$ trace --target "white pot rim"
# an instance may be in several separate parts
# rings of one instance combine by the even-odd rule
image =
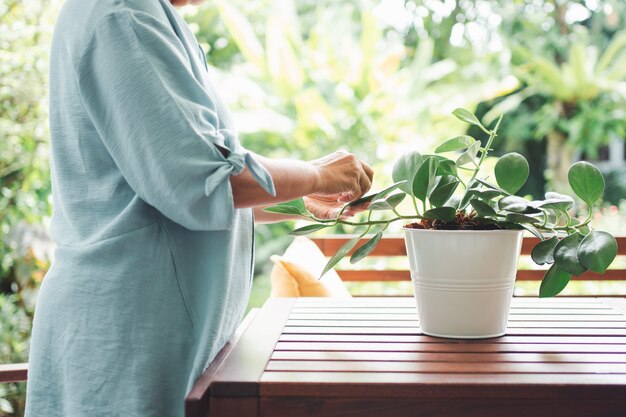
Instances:
[[[415,233],[461,233],[484,234],[491,234],[498,233],[496,234],[507,233],[523,233],[525,230],[511,229],[482,230],[461,229],[455,230],[427,229],[419,229],[413,228],[403,227],[403,230],[408,232]]]

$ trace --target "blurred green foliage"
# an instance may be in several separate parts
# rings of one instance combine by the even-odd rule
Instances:
[[[521,151],[531,162],[531,179],[523,192],[541,196],[552,166],[545,154],[575,158],[583,152],[591,157],[613,137],[625,137],[626,55],[625,25],[626,3],[621,0],[591,1],[583,0],[362,0],[358,2],[327,0],[209,0],[201,6],[181,9],[213,66],[216,82],[234,114],[244,146],[266,156],[313,159],[340,148],[349,148],[376,167],[375,189],[389,183],[391,162],[409,150],[428,151],[449,137],[462,133],[463,125],[450,120],[449,114],[455,107],[466,106],[488,121],[503,110],[509,111],[501,128],[502,148],[495,151]],[[62,1],[8,0],[0,1],[0,313],[0,362],[24,362],[36,290],[50,262],[51,246],[46,232],[51,208],[47,139],[47,62],[52,23]],[[258,305],[267,293],[268,256],[282,252],[290,240],[287,233],[291,226],[280,224],[257,227],[257,274],[263,275]],[[22,415],[23,385],[0,385],[0,415]],[[616,202],[625,197],[623,168],[607,175],[607,199]],[[549,136],[558,136],[558,146],[548,149]]]

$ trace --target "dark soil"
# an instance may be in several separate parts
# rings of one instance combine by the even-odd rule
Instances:
[[[421,229],[444,230],[500,230],[505,228],[497,223],[480,218],[477,218],[473,215],[468,215],[462,211],[456,213],[456,219],[453,221],[433,220],[429,219],[423,219],[419,222],[416,222],[405,225],[406,228]]]

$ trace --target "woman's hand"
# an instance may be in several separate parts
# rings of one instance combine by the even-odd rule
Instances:
[[[336,219],[346,203],[339,202],[340,195],[326,195],[314,194],[303,198],[307,210],[313,214],[316,218],[324,220]],[[359,205],[349,206],[341,213],[341,219],[344,220],[349,218],[367,209],[369,202],[367,202]]]
[[[338,151],[311,162],[318,170],[318,178],[315,195],[335,198],[337,203],[346,203],[358,199],[370,189],[374,173],[371,167],[364,162],[360,160],[353,154],[343,151]]]

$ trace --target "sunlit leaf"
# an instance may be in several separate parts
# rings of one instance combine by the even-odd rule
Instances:
[[[338,251],[333,255],[324,268],[322,272],[320,277],[324,275],[331,269],[353,249],[358,243],[361,237],[362,236],[355,236],[340,247]]]
[[[452,207],[448,207],[444,206],[445,207],[440,207],[431,209],[426,211],[423,215],[426,218],[436,220],[448,221],[452,221],[456,219],[456,209]]]
[[[306,235],[328,227],[327,225],[321,224],[313,224],[305,226],[294,230],[289,234],[296,236]]]
[[[378,232],[375,236],[368,241],[356,250],[351,257],[350,262],[351,264],[355,264],[368,255],[372,252],[381,239],[383,234],[382,232]]]
[[[292,201],[280,203],[274,206],[264,208],[263,211],[273,213],[293,215],[298,215],[309,216],[309,213],[305,206],[303,199],[300,198]]]
[[[526,159],[518,153],[512,152],[501,157],[496,164],[495,169],[495,175],[498,186],[512,194],[516,193],[525,183],[529,175],[529,165]]]
[[[473,113],[465,109],[461,108],[457,108],[451,113],[455,116],[460,120],[473,125],[480,127],[485,130],[486,130],[479,120]]]
[[[435,153],[441,153],[465,149],[469,148],[477,140],[472,137],[467,135],[461,135],[447,140],[435,149]]]
[[[586,203],[591,206],[601,197],[604,191],[605,183],[604,178],[600,171],[593,165],[585,161],[579,161],[572,165],[568,172],[568,180],[574,192]]]
[[[403,181],[407,182],[398,187],[404,192],[412,195],[412,186],[414,177],[417,171],[423,163],[423,158],[419,152],[414,151],[401,156],[395,163],[393,167],[392,174],[393,181],[397,183]]]
[[[429,197],[436,184],[435,179],[439,161],[433,157],[428,157],[420,167],[415,175],[413,182],[413,195],[421,201],[425,201],[427,197]]]

